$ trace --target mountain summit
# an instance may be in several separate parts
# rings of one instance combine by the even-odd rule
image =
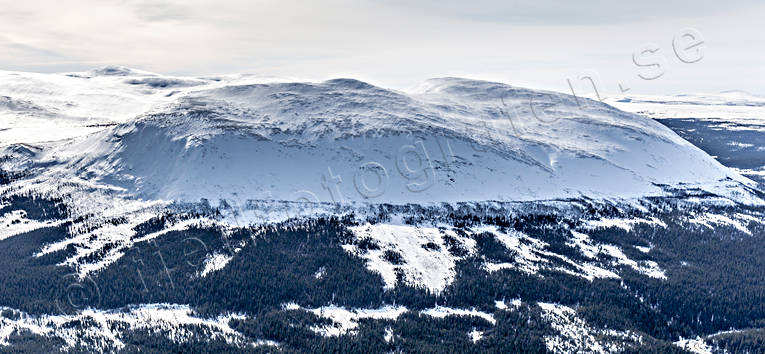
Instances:
[[[100,69],[80,74],[52,75],[1,73],[0,82],[6,104],[0,108],[16,119],[5,123],[6,137],[25,133],[20,116],[43,127],[51,124],[71,133],[65,143],[44,143],[28,163],[46,166],[56,180],[83,180],[117,188],[128,196],[149,199],[188,201],[231,199],[243,201],[261,199],[343,202],[409,203],[540,200],[586,196],[593,198],[634,198],[664,194],[667,188],[698,188],[719,192],[725,186],[750,183],[659,123],[589,99],[483,81],[454,78],[430,79],[414,92],[407,93],[381,88],[354,79],[337,79],[320,82],[286,82],[241,75],[207,78],[174,78],[118,67]],[[91,116],[80,114],[87,109]]]

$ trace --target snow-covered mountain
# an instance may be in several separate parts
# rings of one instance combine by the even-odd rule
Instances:
[[[10,152],[18,151],[18,143],[27,144],[24,167],[46,166],[40,180],[86,183],[116,190],[127,198],[197,202],[203,198],[214,201],[281,200],[300,201],[418,203],[500,200],[540,200],[586,196],[596,198],[634,198],[665,194],[667,187],[700,188],[750,201],[744,186],[751,182],[723,166],[661,124],[639,115],[625,113],[600,102],[495,83],[454,78],[428,80],[417,91],[408,93],[380,88],[350,78],[317,82],[296,82],[239,75],[209,78],[174,78],[113,66],[84,73],[49,75],[4,72],[0,77],[0,94],[3,98],[0,140]]]
[[[755,349],[765,309],[751,305],[765,303],[761,268],[765,257],[765,204],[756,184],[728,168],[730,160],[716,159],[683,139],[701,125],[669,130],[666,123],[591,100],[489,82],[454,78],[431,79],[412,92],[389,90],[348,78],[316,82],[240,75],[192,78],[169,77],[121,67],[108,67],[88,72],[50,75],[0,72],[0,270],[0,350],[103,352],[169,351],[516,352],[598,352],[728,348],[751,336]]]

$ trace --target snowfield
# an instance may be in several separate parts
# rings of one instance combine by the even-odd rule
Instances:
[[[131,331],[144,330],[160,334],[174,342],[183,343],[193,339],[195,327],[208,334],[208,339],[221,340],[239,347],[268,345],[278,347],[277,343],[265,341],[247,342],[241,334],[229,327],[229,322],[233,319],[244,319],[243,315],[233,314],[225,315],[210,319],[196,317],[191,309],[185,305],[159,304],[137,306],[124,310],[109,311],[86,309],[74,315],[55,315],[33,316],[13,309],[1,308],[4,314],[0,316],[0,347],[9,345],[8,339],[11,335],[26,332],[45,337],[60,338],[66,343],[65,349],[73,349],[77,346],[86,346],[94,350],[105,351],[121,350],[126,346],[120,338]],[[84,322],[86,326],[77,326]]]
[[[366,224],[349,228],[355,237],[354,244],[342,245],[346,251],[365,260],[368,269],[382,276],[386,289],[394,289],[399,283],[399,279],[410,286],[423,288],[434,294],[439,294],[454,281],[456,263],[465,258],[476,255],[475,235],[487,233],[496,238],[513,256],[512,262],[495,263],[487,260],[484,264],[485,270],[491,273],[508,269],[517,270],[527,274],[542,276],[542,271],[556,271],[580,277],[591,281],[597,278],[608,278],[619,279],[620,266],[626,266],[643,275],[658,279],[667,279],[665,273],[655,261],[633,261],[617,246],[593,242],[586,234],[572,231],[568,245],[581,253],[588,261],[575,260],[548,250],[549,245],[543,241],[513,230],[502,231],[495,226],[482,225],[472,228],[472,233],[462,236],[450,228],[385,224]]]
[[[39,229],[41,228],[58,226],[65,221],[53,220],[41,222],[40,221],[32,220],[26,218],[26,212],[22,210],[16,210],[3,214],[0,213],[0,240]]]
[[[448,249],[443,236],[448,236],[457,241],[466,251],[467,256],[474,252],[475,241],[458,235],[452,230],[404,225],[369,224],[350,228],[358,239],[368,240],[376,245],[375,249],[360,250],[357,246],[347,245],[343,248],[350,253],[366,259],[368,268],[373,271],[382,275],[388,289],[394,288],[397,283],[397,273],[402,272],[405,276],[405,281],[410,285],[418,287],[424,287],[432,293],[438,293],[451,283],[456,275],[455,268],[456,263],[462,257],[455,257]]]
[[[624,349],[628,343],[640,343],[644,339],[638,334],[626,331],[619,331],[593,327],[578,316],[575,309],[564,305],[540,302],[536,304],[542,311],[542,319],[551,325],[556,334],[545,337],[545,343],[549,352],[556,353],[585,352],[590,353],[604,353],[617,352]],[[313,309],[306,309],[294,303],[289,303],[282,306],[283,311],[307,311],[318,317],[330,320],[332,324],[313,327],[312,331],[327,337],[335,337],[345,335],[356,335],[360,320],[396,321],[404,314],[408,312],[415,312],[402,307],[387,306],[379,309],[350,309],[334,306],[329,306]],[[441,319],[451,316],[480,318],[493,327],[498,324],[493,314],[473,309],[463,309],[437,306],[416,312],[422,315]],[[473,330],[465,334],[474,343],[482,339],[484,335],[483,331]],[[514,300],[512,308],[507,308],[503,311],[516,311],[519,307],[525,305],[519,300]],[[396,336],[389,328],[386,332],[389,342]],[[678,346],[683,346],[683,342],[678,342]]]
[[[553,353],[569,353],[573,352],[584,353],[610,353],[623,351],[626,343],[637,343],[642,342],[641,336],[631,332],[593,328],[577,315],[576,310],[568,306],[552,303],[540,303],[536,304],[542,309],[543,317],[559,334],[546,337],[545,340],[548,350]]]
[[[691,186],[712,190],[727,182],[723,190],[735,189],[739,199],[746,200],[748,180],[722,165],[657,122],[592,100],[489,82],[452,78],[432,79],[410,94],[389,90],[346,78],[319,82],[281,82],[244,76],[213,78],[174,78],[122,68],[108,68],[86,73],[59,75],[46,75],[4,72],[0,77],[1,93],[9,103],[0,109],[8,118],[0,120],[0,132],[21,137],[0,139],[7,155],[17,155],[18,143],[32,145],[21,168],[46,167],[31,189],[54,191],[55,187],[45,185],[56,181],[96,185],[128,198],[198,202],[202,198],[213,201],[228,199],[238,204],[265,199],[295,201],[421,203],[497,200],[540,200],[586,196],[597,198],[633,198],[665,194],[665,186]],[[59,125],[82,132],[58,143]],[[29,127],[52,130],[55,134],[24,133]]]
[[[718,94],[686,94],[670,96],[642,95],[625,95],[606,98],[605,102],[624,111],[638,113],[657,118],[695,118],[734,122],[743,126],[758,127],[765,131],[765,123],[762,119],[765,115],[765,97],[756,95],[742,91],[725,91]]]
[[[328,319],[332,321],[332,325],[321,326],[317,326],[310,328],[315,332],[327,336],[339,336],[347,334],[354,334],[360,320],[366,319],[379,320],[395,320],[400,316],[408,311],[405,307],[400,307],[388,306],[378,309],[347,309],[335,306],[327,306],[319,308],[306,310],[319,317]],[[284,306],[284,310],[299,310],[301,308],[295,304],[288,304]]]

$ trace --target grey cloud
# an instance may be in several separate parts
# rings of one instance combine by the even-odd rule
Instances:
[[[64,59],[64,56],[54,51],[25,44],[9,41],[4,39],[0,39],[0,45],[8,50],[14,51],[21,55],[30,56],[37,58],[43,58],[46,60],[57,60]]]
[[[190,16],[190,11],[186,6],[166,1],[130,1],[130,5],[133,9],[134,12],[139,19],[150,22],[156,22],[182,20],[187,20]]]
[[[2,69],[5,70],[34,71],[39,72],[55,72],[78,71],[91,67],[98,63],[76,60],[54,51],[20,43],[10,42],[0,36],[0,50],[6,55],[19,59],[15,62],[7,62],[3,64]]]
[[[16,11],[0,10],[0,19],[3,21],[25,21],[34,18],[34,13],[30,11]]]
[[[475,0],[468,2],[429,0],[414,1],[402,0],[375,0],[382,4],[397,6],[403,8],[412,8],[432,14],[469,20],[525,24],[568,25],[599,24],[633,22],[654,18],[677,17],[712,14],[712,15],[762,5],[761,1],[750,0],[736,1],[701,0],[689,1],[643,0],[621,1],[599,0],[568,1],[520,0]]]

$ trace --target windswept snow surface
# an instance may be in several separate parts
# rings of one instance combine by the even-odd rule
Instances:
[[[627,257],[619,247],[613,245],[596,243],[591,240],[588,235],[575,231],[571,231],[571,239],[566,243],[571,247],[578,250],[588,261],[584,262],[573,260],[563,255],[548,251],[549,244],[516,231],[501,232],[496,226],[483,226],[475,229],[477,233],[484,232],[490,232],[509,250],[513,252],[514,256],[513,262],[499,263],[486,262],[485,267],[489,272],[499,271],[505,269],[514,269],[529,274],[539,274],[541,270],[557,271],[587,279],[591,281],[598,278],[620,278],[619,271],[619,266],[626,266],[646,276],[659,279],[667,279],[664,272],[654,261],[645,261],[637,262]]]
[[[126,122],[175,100],[175,94],[226,85],[229,81],[246,82],[272,82],[280,79],[240,75],[205,78],[175,78],[123,67],[112,66],[81,73],[45,74],[0,71],[0,146],[18,143],[32,144],[84,136],[102,130],[108,126]]]
[[[627,95],[615,96],[604,99],[606,103],[625,111],[643,114],[657,118],[695,118],[728,121],[747,126],[758,126],[765,131],[765,97],[741,91],[732,90],[713,94],[685,94],[668,96],[646,95]]]
[[[713,348],[704,341],[704,339],[698,337],[695,339],[682,339],[678,341],[674,342],[675,345],[685,350],[695,354],[709,354],[713,353]]]
[[[241,75],[216,78],[174,78],[122,68],[108,68],[87,73],[50,75],[4,72],[0,76],[0,94],[6,97],[0,131],[20,138],[0,138],[3,143],[38,144],[22,168],[46,167],[37,178],[37,184],[68,181],[108,186],[117,194],[148,200],[198,201],[227,199],[243,204],[248,200],[304,200],[343,203],[356,202],[422,203],[497,200],[540,200],[586,196],[598,198],[632,198],[666,194],[662,185],[713,188],[724,180],[737,182],[731,188],[751,182],[723,166],[657,122],[590,100],[489,82],[450,78],[428,80],[416,92],[406,93],[380,88],[348,78],[319,82],[285,82]],[[35,127],[66,126],[60,129],[83,129],[64,142],[40,144],[61,136],[24,135],[27,122]],[[34,183],[30,188],[45,188]]]
[[[451,308],[447,307],[437,306],[436,307],[422,311],[422,313],[429,316],[439,318],[444,318],[448,316],[465,316],[476,317],[481,318],[495,326],[496,324],[496,320],[492,314],[491,314],[473,309],[468,310]]]
[[[640,335],[627,331],[620,331],[594,328],[578,316],[575,309],[564,305],[552,303],[540,303],[536,304],[542,309],[542,318],[547,321],[558,334],[544,337],[545,341],[548,350],[553,353],[611,353],[624,351],[626,344],[631,343],[639,343],[643,341]]]
[[[368,269],[382,276],[386,289],[392,289],[401,283],[414,287],[423,288],[434,294],[438,294],[451,285],[456,276],[457,261],[476,254],[476,234],[490,233],[512,254],[512,260],[504,262],[485,261],[484,268],[489,273],[510,269],[533,275],[543,276],[543,271],[560,272],[589,280],[600,279],[620,279],[621,267],[628,267],[641,274],[655,279],[666,279],[665,271],[654,261],[636,261],[629,258],[618,246],[594,242],[588,235],[571,230],[571,238],[566,244],[581,253],[586,260],[574,259],[551,251],[548,243],[514,230],[502,230],[492,225],[482,225],[463,230],[467,233],[458,233],[449,228],[406,225],[378,224],[366,224],[349,228],[356,238],[351,243],[341,246],[349,253],[364,259]],[[508,307],[503,301],[499,306]]]
[[[204,261],[204,269],[200,272],[200,276],[204,277],[213,272],[223,269],[233,257],[232,256],[218,253],[213,254],[208,256]]]
[[[643,224],[648,225],[667,227],[667,225],[657,218],[653,217],[649,219],[635,218],[625,219],[627,218],[618,218],[591,220],[586,222],[586,228],[591,229],[615,227],[620,228],[628,232],[632,230],[635,225]]]
[[[458,235],[454,231],[443,228],[423,227],[407,225],[369,224],[349,228],[358,239],[374,243],[377,247],[363,250],[353,245],[344,245],[343,248],[350,253],[366,259],[368,269],[380,274],[385,282],[386,289],[394,288],[397,284],[399,271],[404,275],[404,281],[411,286],[422,287],[433,293],[439,293],[454,280],[456,273],[456,262],[461,258],[450,253],[444,237],[449,237],[459,243],[468,255],[475,251],[475,241]]]
[[[232,314],[222,315],[216,318],[198,318],[187,305],[152,304],[131,307],[125,310],[102,310],[86,309],[75,315],[53,315],[33,316],[14,309],[0,308],[0,348],[10,345],[9,338],[13,335],[21,335],[26,332],[40,336],[60,339],[67,343],[63,349],[74,349],[77,345],[86,346],[101,351],[111,351],[123,349],[125,345],[123,340],[131,331],[144,330],[161,335],[176,343],[184,343],[199,337],[199,333],[205,334],[202,338],[221,340],[238,347],[267,345],[276,347],[277,343],[266,341],[248,341],[245,336],[229,327],[229,322],[234,319],[245,319],[244,315]]]
[[[331,320],[331,324],[327,325],[321,325],[312,327],[313,331],[324,336],[333,337],[349,334],[356,335],[360,320],[390,320],[394,321],[410,310],[402,306],[385,306],[378,309],[349,309],[332,305],[311,309],[304,308],[295,303],[287,303],[282,306],[283,310],[290,311],[303,310],[312,313],[318,317]],[[488,322],[492,325],[496,325],[496,320],[492,314],[473,309],[469,310],[452,308],[440,306],[435,307],[418,312],[422,315],[438,318],[444,318],[448,316],[458,316],[475,317],[480,318]]]
[[[728,226],[748,235],[752,235],[752,233],[746,226],[751,221],[762,223],[762,220],[755,219],[743,214],[736,215],[737,217],[733,218],[723,215],[707,213],[695,215],[687,220],[691,223],[701,225],[713,230],[720,226]]]
[[[4,214],[0,214],[0,240],[39,229],[41,228],[58,226],[64,222],[60,220],[54,220],[42,222],[26,218],[26,212],[22,210],[16,210]]]
[[[656,119],[733,170],[761,184],[760,190],[765,184],[765,101],[765,96],[760,96],[740,91],[728,91],[715,94],[689,94],[669,96],[630,95],[610,98],[605,101],[625,111],[643,114]]]
[[[509,306],[508,303],[507,304],[505,300],[499,300],[495,301],[495,304],[497,308],[501,310],[516,309],[520,307],[522,303],[520,299],[513,299],[509,301]]]
[[[367,319],[382,320],[395,320],[400,316],[408,311],[405,307],[397,306],[387,306],[377,309],[348,309],[341,307],[331,305],[313,309],[303,309],[319,317],[331,320],[332,325],[316,326],[312,327],[313,331],[322,335],[335,337],[347,334],[355,334],[361,320]],[[299,305],[292,303],[283,305],[283,309],[289,311],[302,309]]]

